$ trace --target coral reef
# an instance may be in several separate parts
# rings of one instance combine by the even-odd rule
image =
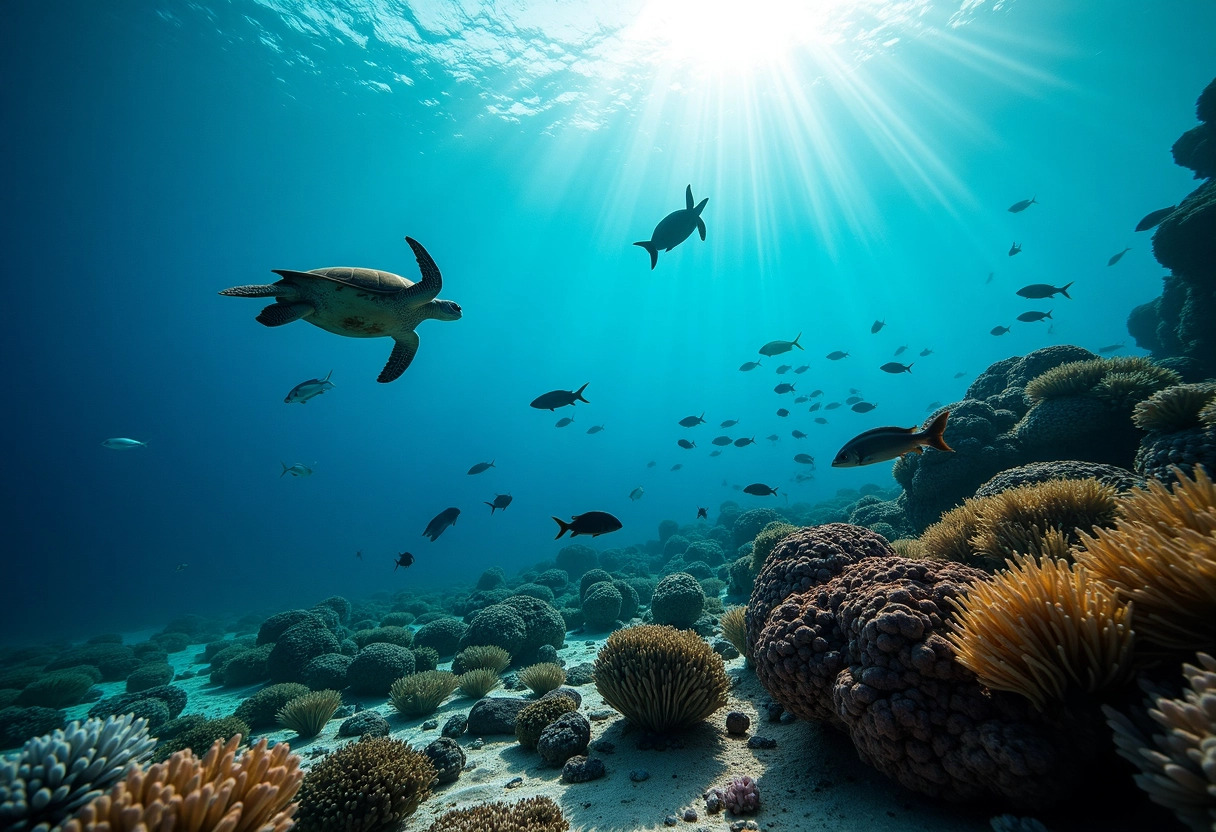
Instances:
[[[406,648],[387,643],[378,642],[369,645],[359,651],[347,669],[347,682],[351,691],[357,694],[386,695],[392,682],[415,671],[414,655]]]
[[[1165,481],[1172,479],[1171,467],[1176,466],[1189,475],[1198,464],[1210,475],[1216,474],[1216,383],[1206,383],[1176,385],[1160,391],[1136,406],[1132,419],[1138,427],[1148,432],[1142,440],[1135,459],[1136,471],[1150,478]]]
[[[770,523],[777,522],[783,522],[784,518],[775,510],[770,508],[758,508],[739,513],[733,523],[732,530],[734,545],[737,547],[753,540],[762,529]]]
[[[1017,486],[1063,479],[1073,480],[1092,479],[1114,488],[1116,492],[1123,493],[1144,484],[1144,479],[1132,471],[1114,466],[1076,460],[1056,460],[1045,462],[1034,462],[1001,471],[978,488],[973,496],[978,498],[992,496]]]
[[[49,708],[62,708],[78,704],[83,701],[86,693],[93,685],[96,680],[88,674],[71,670],[65,670],[44,675],[28,684],[16,698],[15,704],[19,706],[39,706]]]
[[[439,817],[427,832],[568,832],[570,827],[559,806],[548,797],[533,797],[510,804],[501,802],[483,803],[466,808],[450,810]]]
[[[346,687],[347,671],[354,657],[344,655],[340,653],[329,653],[314,657],[305,667],[302,674],[302,682],[312,690],[333,689],[339,690]],[[418,654],[415,650],[416,660]]]
[[[461,640],[467,630],[467,625],[461,620],[451,617],[443,617],[422,625],[414,634],[414,643],[419,646],[426,646],[435,649],[440,657],[448,657],[457,652]]]
[[[705,603],[705,595],[703,589],[694,577],[686,573],[680,572],[663,577],[655,587],[651,600],[651,611],[654,621],[659,624],[668,624],[678,627],[691,627],[701,614]]]
[[[600,632],[612,629],[615,622],[620,615],[623,600],[620,592],[610,580],[597,582],[589,586],[584,594],[581,608],[586,629],[592,632]]]
[[[303,680],[304,669],[312,659],[323,654],[340,652],[340,642],[315,614],[310,620],[305,620],[291,626],[277,638],[267,660],[267,671],[272,682],[299,682]]]
[[[758,573],[762,567],[766,558],[781,540],[798,529],[798,527],[780,520],[768,523],[758,532],[753,540],[750,567],[751,572]]]
[[[275,725],[277,714],[290,701],[309,694],[310,690],[307,686],[297,683],[280,683],[263,688],[241,702],[232,714],[252,728],[263,728]]]
[[[214,719],[190,720],[188,726],[176,731],[169,737],[163,729],[153,753],[153,759],[159,762],[167,759],[178,751],[207,748],[218,742],[226,742],[231,738],[248,737],[250,733],[249,726],[237,717],[231,716]]]

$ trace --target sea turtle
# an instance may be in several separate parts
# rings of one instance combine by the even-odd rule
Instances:
[[[659,249],[669,251],[689,237],[694,230],[698,231],[702,241],[706,240],[706,227],[701,215],[708,201],[707,197],[695,205],[690,183],[686,189],[686,208],[671,212],[655,227],[650,240],[636,242],[632,245],[642,247],[649,253],[652,270],[656,267]]]
[[[282,278],[274,284],[238,286],[221,291],[221,295],[244,297],[274,297],[276,302],[264,308],[255,320],[269,327],[280,326],[301,319],[332,333],[352,337],[393,337],[395,344],[389,359],[377,380],[382,383],[392,382],[408,368],[418,348],[419,339],[414,329],[425,319],[452,321],[462,318],[461,306],[452,301],[436,299],[443,285],[440,271],[426,249],[414,239],[405,237],[416,257],[422,278],[418,283],[385,271],[353,267],[330,267],[308,271],[272,270]]]

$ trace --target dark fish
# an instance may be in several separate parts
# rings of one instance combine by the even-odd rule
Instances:
[[[954,374],[953,378],[957,380],[958,379],[965,377],[966,373],[960,371]]]
[[[795,389],[794,385],[782,382],[774,387],[774,392],[780,395],[794,391]]]
[[[872,325],[870,330],[872,334],[878,333],[885,325],[885,320],[876,320]]]
[[[1115,254],[1110,257],[1108,261],[1108,266],[1112,266],[1119,262],[1127,251],[1131,251],[1129,246],[1122,251]]]
[[[1061,294],[1066,298],[1071,299],[1067,290],[1072,286],[1075,281],[1071,281],[1062,287],[1054,287],[1049,284],[1032,284],[1019,289],[1016,293],[1018,296],[1029,299],[1039,299],[1052,298],[1057,294]]]
[[[487,505],[491,507],[491,511],[492,515],[497,509],[502,509],[504,510],[509,506],[513,499],[511,495],[507,494],[500,495],[496,495],[492,502],[488,502],[482,501]]]
[[[564,417],[555,422],[555,427],[560,428],[567,426],[573,423],[574,419],[571,417]]]
[[[1021,252],[1022,246],[1014,241],[1007,255],[1011,257]]]
[[[778,492],[776,488],[770,487],[761,483],[752,483],[741,489],[746,493],[758,496],[776,496]]]
[[[900,355],[908,349],[908,345],[902,345],[894,350],[894,356],[898,357]]]
[[[697,519],[708,519],[707,508],[703,507],[698,507],[697,512]]]
[[[849,388],[849,393],[851,394],[858,395],[862,392],[861,391],[855,388]]]
[[[922,357],[926,357],[932,354],[933,350],[929,348],[926,348],[921,351],[919,355]]]
[[[779,436],[775,434],[772,434],[767,437],[766,438],[770,441],[775,442],[779,441]]]
[[[897,362],[888,362],[880,367],[882,371],[893,374],[906,373],[911,373],[912,364],[904,365]]]
[[[694,201],[690,184],[686,190],[686,208],[669,213],[655,228],[649,241],[636,241],[633,245],[642,247],[649,253],[652,271],[657,264],[659,249],[669,251],[689,237],[695,228],[704,242],[706,235],[706,227],[701,214],[708,201],[707,197],[694,206]]]
[[[845,404],[851,405],[861,401],[862,400],[860,396],[851,396],[845,400]]]
[[[588,385],[586,383],[576,391],[554,390],[539,396],[531,402],[531,407],[538,409],[547,409],[553,411],[558,407],[574,405],[576,401],[589,402],[582,396],[583,392]]]
[[[1046,312],[1034,311],[1028,311],[1017,316],[1017,320],[1025,322],[1036,322],[1052,318],[1050,310]]]
[[[807,438],[807,434],[799,430],[794,429],[791,434],[795,439],[802,439]]]
[[[862,401],[854,404],[851,409],[855,412],[860,413],[866,413],[875,409],[876,405],[871,403]]]
[[[711,451],[709,455],[711,457],[716,457],[721,455],[722,451],[720,449],[716,449],[712,451]]]
[[[805,403],[809,401],[810,397],[806,395],[800,395],[795,398],[794,401],[795,404],[800,404]]]
[[[357,550],[356,554],[357,560],[358,558],[361,562],[363,559],[363,555],[361,550]]]
[[[630,492],[629,497],[631,500],[636,502],[639,499],[644,495],[644,490],[640,485]]]
[[[810,395],[811,398],[815,398],[819,397],[823,395],[823,391],[816,388]]]
[[[814,412],[820,409],[822,406],[820,402],[815,402],[808,408],[808,412]]]
[[[789,416],[789,412],[786,408],[781,408],[776,411],[776,415],[780,417],[784,418]]]
[[[713,445],[718,446],[726,446],[731,444],[733,440],[729,437],[723,435],[716,437],[711,441]]]
[[[838,408],[842,406],[840,402],[831,402],[824,405],[824,410],[833,410]]]
[[[840,360],[844,358],[849,356],[849,353],[837,350],[827,354],[826,358],[833,361]]]
[[[791,368],[792,370],[792,365],[780,365],[776,370],[776,374],[783,374],[787,373]]]
[[[455,524],[456,520],[460,513],[460,509],[455,507],[449,507],[438,514],[429,522],[422,535],[429,538],[432,542],[436,541],[446,528]]]
[[[1019,213],[1027,209],[1031,204],[1038,204],[1036,199],[1033,197],[1028,200],[1024,199],[1013,204],[1007,210],[1012,213]]]
[[[754,362],[750,361],[746,362],[739,367],[739,371],[748,372],[762,366],[760,362]]]
[[[803,347],[798,342],[802,333],[799,333],[793,341],[779,340],[771,341],[762,346],[759,350],[760,354],[770,357],[790,351],[795,347],[802,351]]]
[[[674,472],[679,470],[683,467],[682,463],[675,463],[669,470]]]
[[[986,285],[990,284],[994,278],[994,272],[989,271],[985,284]]]
[[[1126,342],[1121,342],[1117,344],[1113,344],[1101,347],[1098,349],[1098,353],[1105,354],[1116,352],[1124,348]]]
[[[677,444],[681,447],[687,449],[691,449],[696,447],[695,443],[685,439],[681,439],[677,440]]]
[[[792,371],[796,374],[801,374],[805,372],[809,369],[809,365],[802,365],[796,368]]]
[[[728,419],[720,423],[720,428],[727,428],[732,427],[737,424],[739,420],[735,419]]]
[[[828,420],[823,417],[817,417],[813,420],[818,424],[828,424]]]
[[[733,444],[737,447],[744,447],[750,444],[755,444],[755,436],[750,438],[740,438],[735,440]]]
[[[467,472],[468,475],[473,475],[481,473],[495,466],[494,460],[489,463],[481,462],[471,467]]]
[[[414,555],[408,552],[403,552],[396,555],[394,570],[395,571],[400,567],[405,567],[407,568],[412,565],[415,561]]]
[[[1006,326],[997,326],[990,330],[990,334],[994,336],[1000,336],[1005,334],[1010,331],[1010,327]]]
[[[588,434],[596,434],[603,431],[605,429],[605,425],[596,425],[587,429],[586,432]]]
[[[680,425],[686,427],[692,427],[705,422],[704,418],[704,412],[699,416],[688,416],[678,421]]]
[[[815,463],[813,456],[805,453],[799,453],[793,458],[796,463],[814,465]]]
[[[1169,207],[1156,210],[1149,213],[1136,225],[1135,230],[1137,232],[1149,230],[1155,227],[1176,210],[1176,206],[1169,206]]]
[[[593,537],[618,530],[623,527],[620,521],[612,515],[601,511],[592,511],[573,516],[571,521],[567,523],[556,517],[551,518],[559,525],[559,532],[555,539],[559,539],[568,532],[574,537],[580,535],[589,535]]]
[[[652,468],[656,466],[656,461],[651,460],[653,461],[648,462],[646,467],[648,468]]]
[[[832,467],[855,467],[890,460],[908,453],[922,453],[920,446],[924,445],[948,452],[954,451],[945,442],[943,436],[949,414],[948,410],[937,415],[923,431],[916,428],[880,427],[859,434],[843,446],[832,462]]]

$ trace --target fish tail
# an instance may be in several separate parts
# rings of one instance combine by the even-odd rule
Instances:
[[[914,364],[910,364],[906,366],[905,371],[905,372],[910,373],[911,373],[911,369],[913,365]]]
[[[798,347],[801,351],[805,349],[800,345],[799,340],[802,333],[800,332],[792,342],[792,346]]]
[[[1075,281],[1071,281],[1060,289],[1060,293],[1066,298],[1072,299],[1070,295],[1069,295],[1067,290],[1072,286]]]
[[[555,516],[551,518],[559,525],[559,532],[554,539],[560,539],[565,533],[571,529],[571,524],[565,522]]]
[[[582,394],[586,387],[590,383],[585,383],[574,394],[576,399],[585,403],[589,403]]]
[[[285,463],[286,462],[281,462],[282,470],[282,472],[280,476],[281,477],[287,473],[288,469],[288,468]]]
[[[487,501],[483,501],[484,503],[485,504],[491,507],[491,513],[493,514],[495,510],[495,507],[493,503]]]
[[[924,431],[924,439],[926,444],[938,450],[948,452],[953,452],[953,449],[944,441],[944,434],[950,410],[946,410],[934,418]]]
[[[652,270],[657,266],[658,250],[651,241],[640,241],[634,243],[635,246],[643,247],[650,254],[651,268]]]
[[[1052,311],[1054,310],[1050,310],[1046,313],[1045,317],[1049,319],[1053,318],[1052,317]]]

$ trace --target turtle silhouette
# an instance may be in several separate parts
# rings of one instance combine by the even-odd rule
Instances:
[[[694,229],[698,231],[702,241],[706,240],[706,226],[700,215],[708,201],[708,197],[695,204],[690,184],[686,190],[686,208],[669,213],[655,228],[650,240],[637,242],[633,244],[644,248],[650,256],[652,270],[656,267],[659,249],[669,251],[689,237]]]

